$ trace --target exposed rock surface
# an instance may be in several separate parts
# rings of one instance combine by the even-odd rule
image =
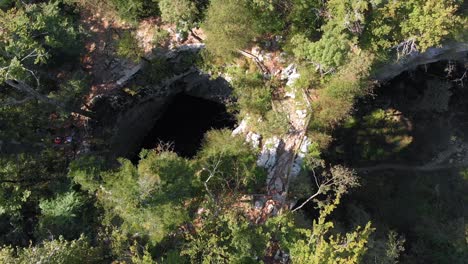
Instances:
[[[204,74],[194,67],[189,66],[178,70],[174,75],[154,85],[147,85],[139,89],[134,95],[126,93],[121,89],[116,89],[112,92],[108,94],[96,97],[93,102],[95,106],[95,110],[104,122],[102,125],[112,130],[110,141],[111,156],[117,157],[137,151],[140,142],[160,117],[175,95],[183,93],[196,97],[221,103],[228,99],[231,93],[231,90],[228,82],[222,78],[212,79],[208,74]],[[169,63],[177,65],[183,65],[180,58],[190,52],[197,52],[204,45],[191,45],[189,46],[182,46],[175,50],[164,54]],[[145,66],[146,63],[142,62],[134,69],[128,72],[125,77],[120,79],[117,84],[121,87],[128,82],[129,87],[134,79]]]
[[[415,54],[392,64],[387,64],[383,65],[376,70],[373,75],[373,79],[381,81],[385,81],[393,78],[405,71],[407,71],[416,68],[417,66],[431,63],[443,60],[461,60],[466,59],[468,50],[468,43],[463,43],[456,42],[452,43],[448,43],[441,47],[433,48],[429,48],[426,52],[422,53]]]
[[[281,71],[280,79],[286,82],[287,90],[285,98],[282,103],[284,111],[288,114],[291,126],[292,127],[288,133],[280,138],[275,137],[264,140],[258,160],[258,165],[268,169],[267,186],[268,192],[266,196],[257,199],[267,200],[268,208],[264,207],[268,214],[274,214],[278,212],[287,205],[286,197],[291,179],[298,175],[300,172],[303,161],[309,147],[312,142],[305,136],[308,123],[308,114],[307,109],[311,109],[310,106],[306,108],[297,104],[298,96],[308,102],[307,95],[297,94],[298,90],[293,87],[295,82],[300,76],[295,65],[291,64]],[[377,69],[374,73],[373,77],[375,80],[384,81],[392,78],[405,71],[410,70],[422,64],[430,63],[441,60],[458,59],[465,59],[468,49],[468,45],[464,43],[453,43],[440,48],[432,48],[423,53],[412,56],[394,63],[385,65]],[[243,120],[240,125],[234,132],[234,134],[245,134],[248,142],[250,133],[247,120]],[[261,51],[255,50],[254,54],[261,54]]]

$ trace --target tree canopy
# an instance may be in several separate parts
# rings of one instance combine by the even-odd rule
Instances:
[[[0,263],[314,263],[318,264],[465,263],[468,258],[466,219],[468,179],[466,122],[468,94],[466,61],[467,21],[465,0],[111,0],[0,0]],[[173,116],[171,111],[186,110],[201,114],[195,118]],[[399,76],[383,81],[375,77],[383,68]],[[177,104],[180,94],[203,102]],[[179,132],[187,133],[191,143],[180,142]],[[190,155],[178,150],[186,147],[195,149]],[[441,58],[445,60],[432,64],[416,65]],[[443,46],[450,50],[446,61]]]

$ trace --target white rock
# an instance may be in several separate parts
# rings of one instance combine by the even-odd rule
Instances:
[[[251,53],[256,56],[257,56],[259,55],[261,51],[260,47],[256,46],[252,48]]]
[[[294,91],[288,91],[285,93],[285,97],[289,97],[290,98],[295,99],[296,95]]]
[[[290,75],[289,74],[288,80],[286,84],[288,86],[293,86],[296,80],[299,79],[300,75],[299,73],[295,72]]]
[[[251,143],[254,148],[258,148],[260,145],[260,141],[261,137],[260,135],[253,132],[249,132],[246,137],[246,141],[250,143]]]
[[[233,130],[232,135],[237,135],[245,133],[247,129],[247,122],[244,118],[239,125],[238,126],[238,127]]]
[[[302,119],[306,118],[307,114],[307,111],[305,110],[297,110],[295,111],[298,117]]]
[[[182,33],[178,32],[175,34],[176,41],[181,42],[184,40],[184,37]]]
[[[276,161],[277,151],[277,149],[280,143],[280,139],[276,137],[272,137],[274,138],[269,138],[266,140],[261,152],[257,161],[257,165],[261,167],[263,167],[269,169],[273,167]]]
[[[287,66],[283,71],[281,75],[281,80],[288,80],[290,75],[294,73],[296,73],[296,68],[295,64],[291,64]]]
[[[274,205],[270,203],[269,205],[268,203],[266,210],[267,208],[267,213],[269,214],[273,212],[274,209]]]
[[[307,153],[308,149],[309,145],[310,147],[311,141],[306,137],[305,137],[300,147],[296,158],[291,169],[291,177],[295,177],[298,176],[301,170],[304,158]]]

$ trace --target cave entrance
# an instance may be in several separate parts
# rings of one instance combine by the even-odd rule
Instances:
[[[225,105],[208,100],[190,96],[182,93],[175,96],[163,114],[146,136],[143,141],[142,148],[147,149],[152,149],[156,147],[161,143],[171,143],[173,150],[179,155],[187,158],[191,158],[196,154],[200,147],[205,133],[212,129],[233,128],[235,124],[235,120],[234,116],[228,113]]]

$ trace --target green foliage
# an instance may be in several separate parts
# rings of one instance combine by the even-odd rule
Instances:
[[[282,136],[286,134],[289,130],[291,126],[288,117],[286,113],[274,110],[270,110],[262,117],[258,118],[262,121],[252,122],[252,129],[255,130],[265,138],[268,138],[272,136]],[[252,116],[255,118],[255,115]]]
[[[138,41],[132,33],[128,31],[125,31],[121,37],[118,42],[117,50],[117,54],[122,57],[129,59],[135,62],[139,62],[139,61],[144,54],[143,50],[139,45]]]
[[[231,59],[237,50],[246,48],[250,41],[252,41],[254,37],[258,35],[257,25],[255,19],[252,9],[247,5],[247,1],[243,0],[212,0],[206,12],[206,18],[203,25],[207,38],[205,42],[208,50],[215,55],[227,59]]]
[[[364,44],[368,45],[374,52],[388,52],[390,48],[394,47],[398,44],[410,40],[414,41],[417,46],[417,50],[421,52],[432,46],[438,46],[448,37],[456,33],[458,25],[463,24],[463,18],[456,13],[459,8],[460,1],[455,0],[443,1],[432,0],[426,1],[421,0],[401,1],[390,1],[378,7],[371,13],[372,19],[367,30]]]
[[[62,15],[58,2],[53,1],[48,3],[34,4],[28,4],[21,8],[11,8],[5,12],[0,9],[0,26],[2,29],[0,32],[0,83],[7,79],[17,79],[24,80],[32,77],[28,71],[32,69],[34,65],[44,64],[51,55],[56,55],[59,53],[74,53],[81,51],[77,46],[79,33],[71,22],[67,17]]]
[[[161,12],[161,17],[165,22],[170,23],[176,24],[178,28],[186,31],[192,28],[194,24],[198,17],[199,11],[196,5],[196,1],[190,0],[159,0],[159,8]]]
[[[203,50],[199,51],[198,56],[195,62],[196,67],[200,69],[202,71],[209,74],[212,80],[218,77],[219,77],[222,72],[224,68],[223,65],[224,61],[218,57],[211,53],[206,49],[201,49]]]
[[[237,105],[240,110],[246,113],[263,116],[272,108],[271,102],[272,100],[271,89],[264,82],[261,75],[256,73],[242,73],[240,69],[236,69],[233,73],[234,75],[232,83],[234,90],[234,95],[237,99]]]
[[[68,187],[68,181],[61,172],[65,170],[64,158],[60,156],[57,152],[50,150],[45,150],[34,154],[20,153],[0,156],[0,227],[0,244],[7,243],[19,243],[29,236],[28,231],[31,225],[29,217],[25,212],[30,212],[31,208],[35,208],[40,199],[47,199],[49,195],[62,190]]]
[[[152,40],[153,44],[157,45],[161,45],[167,41],[169,39],[170,35],[168,31],[158,28],[154,30],[153,38]]]
[[[196,194],[197,187],[193,171],[188,161],[179,157],[174,153],[166,152],[144,151],[141,156],[141,160],[136,168],[129,160],[121,159],[121,167],[117,170],[103,173],[101,187],[98,191],[97,196],[100,203],[104,208],[106,212],[105,224],[110,225],[119,218],[122,222],[122,229],[126,232],[132,234],[139,233],[150,238],[151,243],[158,243],[170,232],[174,230],[185,221],[189,220],[188,215],[188,210],[185,205],[186,201]]]
[[[311,126],[328,127],[332,127],[334,126],[346,118],[352,109],[355,99],[366,95],[369,91],[368,79],[370,68],[373,62],[373,57],[364,51],[352,57],[350,61],[344,66],[325,83],[323,88],[319,91],[319,100],[315,101]]]
[[[293,263],[315,263],[319,264],[326,263],[350,263],[359,263],[367,249],[366,245],[370,235],[374,230],[368,222],[364,228],[358,227],[348,233],[342,234],[333,232],[334,223],[326,219],[336,208],[340,201],[340,194],[332,202],[321,209],[319,219],[313,220],[312,229],[295,228],[288,216],[282,216],[277,219],[273,218],[267,224],[273,231],[273,237],[278,237],[282,248],[289,250],[290,256]]]
[[[211,176],[208,185],[211,190],[215,190],[221,192],[227,189],[231,189],[238,190],[247,188],[249,191],[253,191],[256,186],[263,183],[265,174],[263,170],[257,167],[256,161],[257,159],[256,154],[250,146],[239,136],[232,136],[230,130],[213,130],[206,133],[203,145],[197,156],[197,160],[202,168],[202,180],[205,181]]]
[[[98,183],[100,179],[100,174],[104,169],[104,162],[101,158],[94,156],[83,156],[69,163],[69,170],[68,175],[72,178],[74,182],[80,185],[83,190],[88,191],[92,193],[98,189]]]
[[[379,259],[379,263],[384,264],[396,264],[401,256],[401,255],[405,249],[404,246],[405,240],[402,236],[398,236],[398,234],[394,231],[389,231],[385,239],[375,239],[371,238],[369,241],[369,249],[363,259],[362,263],[368,264],[375,263],[375,259]]]
[[[138,245],[136,242],[131,248],[130,246],[130,250],[132,254],[132,258],[131,259],[132,263],[137,264],[157,264],[157,262],[153,260],[150,253],[149,252],[147,247],[144,248],[143,252],[140,253],[139,250]]]
[[[340,33],[333,35],[333,33],[326,31],[319,41],[313,42],[309,41],[304,35],[296,35],[291,39],[291,43],[294,47],[293,52],[296,58],[313,62],[325,71],[342,65],[346,58],[350,49],[350,44],[346,34]]]
[[[288,15],[288,20],[291,24],[291,34],[294,35],[297,33],[302,33],[305,37],[309,38],[313,37],[317,35],[320,27],[323,22],[323,18],[319,15],[319,10],[324,8],[324,3],[319,0],[292,0],[292,9]]]
[[[116,11],[120,18],[126,21],[134,23],[138,21],[139,19],[147,16],[154,15],[158,13],[158,0],[109,0],[111,4]]]
[[[100,255],[99,249],[94,247],[90,246],[85,237],[81,236],[79,239],[70,241],[65,240],[61,237],[56,240],[46,241],[37,246],[32,246],[25,248],[17,248],[16,251],[11,247],[0,247],[0,262],[7,264],[24,264],[33,263],[56,264],[70,264],[93,263],[102,263],[103,259]]]
[[[459,6],[455,5],[456,1],[434,1],[436,0],[422,1],[420,0],[412,2],[410,1],[406,3],[411,11],[408,15],[408,19],[403,20],[401,27],[401,31],[405,39],[413,37],[417,37],[417,42],[421,51],[425,51],[428,47],[438,46],[445,37],[450,34],[450,30],[454,28],[456,24],[461,22],[460,17],[454,14]]]
[[[234,212],[226,212],[218,216],[210,214],[204,220],[202,226],[197,227],[194,234],[188,233],[186,238],[188,241],[184,246],[183,255],[188,255],[192,263],[257,263],[264,256],[269,239],[268,235],[261,226],[256,226],[249,224],[248,220],[243,216]]]
[[[83,229],[79,222],[80,218],[83,213],[83,207],[85,206],[85,202],[84,198],[74,191],[71,191],[66,193],[57,195],[54,199],[48,200],[43,199],[38,203],[41,210],[41,214],[39,220],[37,232],[39,237],[43,237],[57,236],[61,234],[68,238],[78,237]]]
[[[329,15],[321,28],[323,33],[317,41],[311,41],[309,36],[301,32],[294,35],[291,39],[292,50],[295,56],[299,59],[310,61],[316,65],[323,73],[340,66],[345,62],[349,52],[357,39],[352,35],[358,35],[362,32],[362,27],[365,22],[365,14],[368,8],[368,1],[336,0],[327,1],[326,8]],[[321,3],[312,3],[312,5],[319,7]]]
[[[4,155],[0,156],[0,214],[7,214],[14,215],[17,211],[21,209],[22,204],[26,202],[31,195],[31,190],[36,189],[34,184],[30,187],[28,183],[39,183],[55,177],[53,170],[62,168],[60,167],[54,167],[53,159],[56,158],[56,153],[50,153],[45,151],[39,155],[24,154],[8,156]],[[57,163],[62,160],[57,159]],[[37,186],[37,190],[42,186]]]
[[[290,4],[286,1],[280,0],[254,0],[249,2],[249,8],[253,10],[254,16],[257,24],[258,32],[262,34],[281,34],[287,22],[285,18],[285,9]]]
[[[60,85],[59,89],[51,93],[50,98],[56,99],[56,100],[61,102],[69,108],[72,109],[81,107],[82,102],[84,97],[89,90],[90,84],[89,80],[81,73],[76,73],[71,79]]]
[[[320,153],[331,142],[331,130],[349,117],[356,99],[369,94],[369,73],[375,57],[387,59],[392,49],[405,56],[416,50],[421,52],[457,35],[466,36],[466,14],[461,0],[419,0],[397,1],[371,0],[211,0],[106,0],[18,1],[2,0],[0,7],[0,244],[13,245],[0,247],[0,263],[156,263],[153,258],[162,263],[255,263],[271,261],[278,249],[289,254],[291,263],[397,263],[463,263],[468,257],[464,211],[467,172],[437,181],[426,175],[414,181],[409,177],[397,177],[398,187],[385,178],[366,177],[365,191],[353,193],[352,202],[365,201],[383,230],[373,238],[368,214],[362,209],[334,211],[338,206],[341,196],[357,183],[355,172],[342,166],[327,166]],[[259,74],[252,61],[237,60],[235,68],[228,65],[237,52],[252,43],[287,35],[288,47],[295,59],[306,66],[299,70],[301,77],[291,89],[314,89],[309,133],[312,143],[304,159],[304,173],[288,187],[290,196],[306,196],[315,191],[320,199],[314,201],[320,214],[308,229],[300,215],[284,212],[276,217],[252,218],[247,204],[240,201],[248,193],[264,193],[266,170],[257,167],[257,154],[245,140],[226,130],[208,132],[198,155],[189,161],[168,151],[142,151],[137,166],[122,158],[113,170],[100,157],[82,155],[68,165],[68,150],[59,148],[48,150],[52,135],[45,128],[63,126],[61,122],[53,123],[46,117],[55,109],[38,101],[39,92],[58,102],[54,108],[80,108],[91,82],[86,77],[74,74],[59,78],[53,66],[68,62],[82,51],[79,30],[69,14],[73,7],[83,7],[111,19],[98,7],[107,6],[125,21],[135,23],[142,18],[161,12],[161,18],[186,33],[204,17],[207,49],[197,57],[183,54],[181,64],[169,65],[166,59],[156,57],[143,72],[148,82],[159,83],[175,72],[182,72],[192,66],[195,58],[201,58],[204,68],[214,76],[221,74],[231,77],[239,115],[248,120],[250,128],[266,137],[286,134],[290,126],[288,116],[276,107],[274,95],[281,94],[283,83]],[[359,125],[376,126],[371,133],[360,133],[359,139],[380,134],[390,143],[398,142],[395,152],[410,143],[403,135],[387,137],[388,132],[401,122],[388,122],[386,111],[380,110],[349,121],[345,126],[356,129]],[[144,54],[133,31],[126,31],[118,42],[117,55],[139,62]],[[451,95],[440,86],[431,87],[419,107],[433,107],[442,113]],[[168,32],[156,29],[153,42],[158,45],[168,44]],[[28,92],[3,84],[10,79],[22,81],[34,90]],[[411,245],[403,249],[404,238],[388,230],[387,225],[409,234]],[[365,157],[372,160],[383,152],[367,146]],[[358,212],[349,222],[339,223],[335,219],[347,219],[348,211]],[[101,248],[92,247],[83,236],[76,240],[84,232]],[[123,90],[135,95],[138,85]],[[306,103],[296,96],[297,107]],[[41,83],[45,78],[60,80]],[[206,15],[202,12],[209,3]]]
[[[0,0],[0,9],[7,10],[5,9],[12,7],[15,1],[16,0]]]

